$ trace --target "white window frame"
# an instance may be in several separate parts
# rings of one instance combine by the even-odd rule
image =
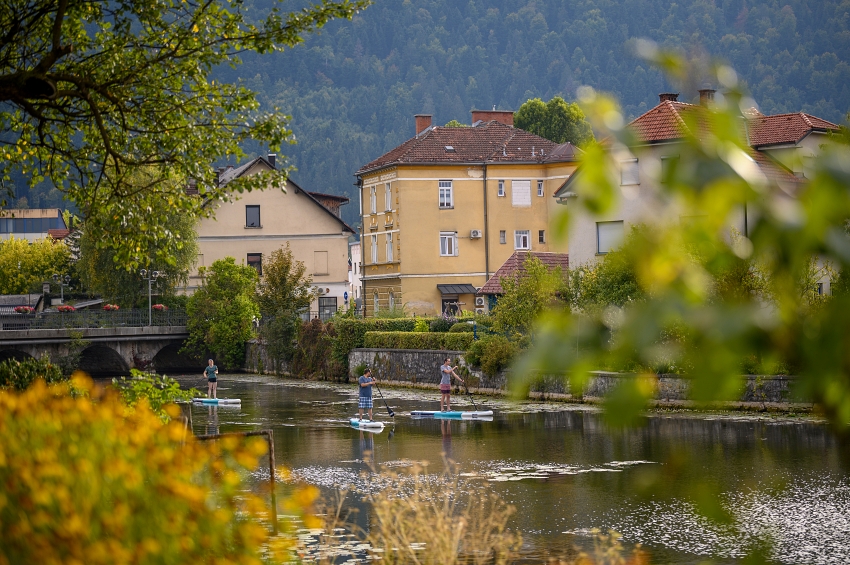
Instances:
[[[377,210],[377,197],[376,195],[377,187],[373,185],[370,189],[370,210],[372,214],[376,214]]]
[[[500,197],[504,197],[505,195],[505,181],[503,180],[499,180],[498,183],[497,196]]]
[[[392,211],[392,192],[390,183],[386,183],[385,188],[385,211]]]
[[[597,254],[601,255],[606,254],[614,250],[621,244],[624,237],[624,222],[621,220],[618,221],[596,222],[596,229]],[[613,233],[618,228],[619,233]]]
[[[622,186],[639,185],[640,181],[639,160],[636,158],[620,161],[621,183]]]
[[[376,290],[373,294],[373,302],[374,312],[377,312],[379,309],[379,295],[377,291]]]
[[[371,255],[372,263],[375,264],[378,262],[377,244],[377,240],[378,236],[373,234],[371,237]]]
[[[391,263],[393,260],[393,234],[389,232],[386,235],[386,262]]]
[[[538,230],[538,242],[541,244],[545,244],[546,242],[545,230]]]
[[[390,291],[388,300],[389,302],[389,310],[392,310],[391,311],[395,309],[395,296],[393,291]]]
[[[514,230],[514,238],[515,250],[531,250],[530,237],[530,230]]]
[[[539,197],[543,197],[545,193],[544,192],[544,183],[542,180],[538,180],[537,183],[537,196]]]
[[[500,244],[506,244],[506,230],[500,230],[499,234],[500,240]]]
[[[457,236],[457,232],[440,232],[440,256],[447,257],[458,256]]]
[[[438,203],[440,209],[449,209],[453,208],[453,184],[451,180],[440,180],[438,190]]]

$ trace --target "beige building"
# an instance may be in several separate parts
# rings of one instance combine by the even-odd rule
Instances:
[[[377,310],[404,308],[408,314],[431,315],[451,309],[486,309],[486,301],[474,294],[515,251],[565,251],[565,241],[559,248],[552,241],[549,226],[557,207],[553,194],[576,169],[578,149],[569,143],[559,145],[514,127],[512,111],[472,111],[472,127],[432,127],[430,115],[416,115],[416,136],[357,170],[362,220],[362,293],[367,317]]]
[[[305,264],[307,274],[311,275],[319,296],[311,306],[309,316],[326,319],[343,306],[343,297],[348,287],[348,238],[356,232],[339,217],[339,207],[349,200],[344,197],[307,192],[288,179],[285,192],[272,189],[244,193],[236,202],[218,204],[214,217],[201,220],[197,228],[199,249],[198,260],[187,289],[190,294],[200,285],[198,267],[208,267],[215,261],[230,256],[235,258],[237,262],[255,267],[262,276],[263,260],[272,252],[289,244],[295,258]],[[227,168],[219,171],[219,184],[226,184],[236,178],[274,169],[274,155],[259,157],[237,168]]]
[[[621,195],[618,208],[610,211],[605,217],[593,217],[580,213],[571,221],[569,236],[569,262],[573,267],[593,261],[617,247],[631,225],[668,221],[683,221],[684,217],[662,217],[663,205],[656,200],[668,166],[679,158],[684,130],[696,113],[706,111],[713,101],[714,89],[700,90],[700,105],[678,102],[678,94],[663,93],[657,106],[632,121],[627,127],[637,141],[617,156]],[[795,194],[805,179],[807,164],[820,150],[820,146],[828,141],[830,132],[839,130],[837,125],[802,112],[776,115],[764,115],[753,109],[741,116],[741,131],[751,149],[749,156],[768,180],[788,194]],[[574,183],[582,181],[580,168],[555,194],[559,202],[568,206],[575,205],[577,196]],[[752,212],[743,207],[729,219],[730,227],[746,236],[753,221]]]

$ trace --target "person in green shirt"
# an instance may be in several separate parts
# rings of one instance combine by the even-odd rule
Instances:
[[[202,378],[206,377],[208,382],[208,398],[217,398],[217,379],[218,369],[213,360],[209,358],[208,362],[208,366],[204,369],[204,373]]]

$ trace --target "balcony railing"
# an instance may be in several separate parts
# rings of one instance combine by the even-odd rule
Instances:
[[[147,310],[130,309],[117,311],[95,310],[85,310],[73,312],[51,312],[35,314],[8,314],[0,315],[0,330],[61,329],[113,328],[122,327],[143,327],[149,325],[149,315]],[[185,309],[170,309],[162,311],[153,310],[151,314],[150,325],[157,326],[176,327],[187,326],[187,315]]]

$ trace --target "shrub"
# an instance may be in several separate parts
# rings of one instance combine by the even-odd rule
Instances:
[[[473,332],[474,328],[472,324],[465,322],[459,322],[451,326],[448,332],[455,333],[460,333]]]
[[[50,359],[45,355],[38,359],[28,358],[21,361],[16,359],[8,359],[0,363],[0,387],[21,390],[28,388],[35,380],[40,378],[49,383],[56,383],[66,380],[59,365],[51,363]]]
[[[423,318],[417,318],[415,324],[413,332],[429,332],[429,323]]]
[[[331,353],[336,333],[334,323],[323,324],[320,320],[316,319],[301,323],[298,333],[297,341],[290,359],[290,371],[294,374],[304,377],[323,380],[345,381],[347,377],[347,369]]]
[[[440,317],[430,322],[430,332],[447,332],[450,330],[451,326],[457,323],[457,319],[455,317],[448,315],[444,314]]]
[[[177,381],[166,376],[149,375],[136,369],[131,369],[131,378],[122,377],[118,379],[113,379],[113,383],[119,391],[122,399],[128,405],[134,408],[143,398],[147,403],[149,408],[164,421],[169,421],[169,415],[165,407],[178,401],[190,401],[195,397],[200,396],[200,391],[194,388],[183,391]]]
[[[365,347],[374,348],[395,349],[444,350],[466,351],[472,344],[473,336],[468,333],[451,333],[447,332],[439,333],[431,332],[427,333],[411,332],[367,332],[365,336]]]
[[[507,368],[519,352],[519,346],[515,343],[500,335],[488,335],[472,343],[468,349],[465,356],[467,363],[480,367],[486,376],[493,377],[501,370]]]
[[[392,331],[413,332],[418,319],[410,318],[381,319],[371,318],[353,318],[351,319],[340,319],[335,322],[335,336],[332,343],[332,355],[335,360],[340,363],[344,370],[348,372],[348,354],[352,349],[364,347],[365,335],[367,331]]]
[[[286,560],[284,544],[292,544],[290,535],[272,539],[267,528],[269,512],[267,491],[254,494],[241,478],[257,467],[258,458],[266,453],[266,442],[259,438],[228,438],[215,442],[196,442],[177,420],[165,425],[143,402],[130,411],[114,391],[93,388],[89,379],[74,379],[74,385],[88,391],[90,397],[70,398],[67,386],[47,386],[39,382],[22,393],[0,393],[0,482],[3,486],[0,508],[0,561],[7,563],[84,563],[92,565],[119,563],[260,563],[262,558]],[[299,513],[316,497],[316,489],[309,487],[282,503]]]

